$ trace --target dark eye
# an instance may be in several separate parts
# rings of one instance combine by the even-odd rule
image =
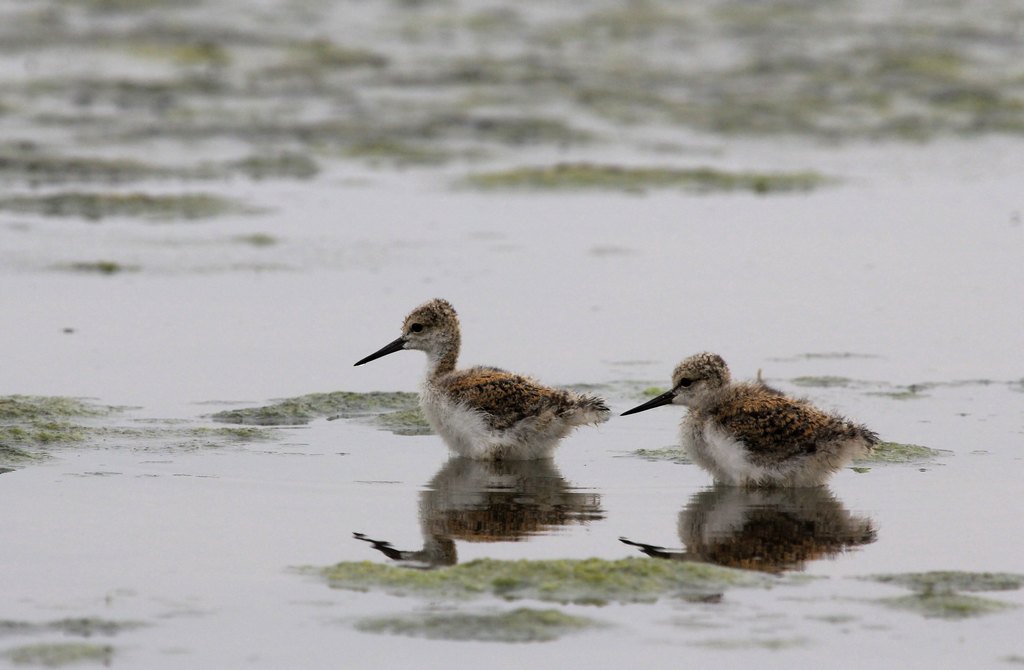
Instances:
[[[410,330],[413,332],[421,332],[423,329],[423,325],[419,323],[415,323],[411,325]]]
[[[681,387],[686,388],[692,385],[693,381],[692,379],[685,378],[680,380],[678,386]]]

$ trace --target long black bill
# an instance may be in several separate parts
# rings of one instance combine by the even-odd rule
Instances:
[[[651,409],[672,403],[674,396],[674,390],[670,390],[645,403],[624,412],[620,416],[624,416],[645,411]]]
[[[406,342],[405,337],[400,337],[377,351],[356,362],[354,365],[357,366],[364,364],[395,352],[403,350]]]

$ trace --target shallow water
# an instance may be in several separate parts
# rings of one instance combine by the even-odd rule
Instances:
[[[0,210],[1,395],[74,396],[122,408],[100,416],[67,418],[82,434],[74,443],[19,445],[44,459],[0,464],[2,523],[0,621],[1,665],[29,645],[83,642],[113,648],[92,658],[119,667],[332,667],[338,664],[433,667],[491,666],[632,664],[790,667],[828,660],[838,667],[988,664],[1023,658],[1021,607],[989,612],[972,601],[956,617],[915,596],[910,587],[861,579],[873,575],[942,571],[1021,573],[1021,444],[1024,439],[1022,149],[1020,134],[961,134],[941,125],[930,143],[871,142],[851,123],[844,144],[820,144],[821,133],[701,134],[702,127],[648,119],[629,125],[570,109],[568,119],[602,134],[598,143],[567,143],[532,127],[532,141],[495,139],[486,123],[435,133],[430,146],[455,155],[428,166],[364,159],[312,130],[241,136],[229,110],[249,104],[241,119],[354,118],[350,109],[393,95],[459,97],[441,83],[452,74],[423,54],[445,53],[436,36],[413,32],[417,24],[462,35],[458,49],[476,55],[484,14],[452,4],[412,9],[391,5],[362,10],[335,39],[359,47],[362,25],[398,66],[262,82],[220,99],[183,95],[170,121],[134,97],[84,105],[43,88],[8,88],[0,97],[0,124],[8,141],[35,140],[47,154],[132,157],[175,166],[224,165],[261,149],[310,151],[320,171],[309,177],[163,176],[116,186],[83,178],[34,184],[13,173],[0,196],[72,191],[216,194],[252,209],[199,220],[50,216]],[[415,391],[424,361],[408,352],[353,369],[352,363],[393,338],[407,310],[434,295],[451,299],[462,316],[465,362],[500,365],[560,385],[591,385],[619,412],[640,402],[644,388],[665,386],[676,361],[703,348],[723,354],[738,378],[755,377],[854,417],[893,441],[943,450],[936,458],[911,463],[862,463],[838,473],[825,491],[788,496],[719,489],[694,465],[641,458],[632,452],[672,446],[682,411],[667,407],[572,434],[548,463],[500,466],[451,461],[437,436],[393,434],[362,418],[324,419],[255,435],[204,432],[212,414],[318,391]],[[526,559],[648,559],[622,537],[658,553],[768,572],[771,588],[733,586],[704,599],[662,594],[655,602],[596,606],[498,597],[401,596],[332,588],[316,569],[350,561],[393,562],[353,532],[389,545],[407,565]],[[567,161],[785,172],[812,170],[837,181],[807,193],[475,191],[461,181],[475,171]],[[202,73],[216,52],[127,59],[118,47],[97,47],[89,33],[161,19],[167,7],[125,12],[98,6],[33,18],[69,42],[30,49],[7,34],[0,71],[8,82],[52,79],[70,53],[95,66],[64,70],[61,76],[160,77]],[[556,610],[606,624],[539,643],[442,641],[366,632],[366,619],[423,613],[491,616],[519,608]],[[245,36],[211,38],[229,51],[228,82],[314,36],[303,12],[345,23],[319,4],[265,4],[238,27]],[[517,87],[504,80],[470,86],[471,93],[524,117],[533,112]],[[1017,47],[974,24],[955,47],[1011,61]],[[1022,590],[969,592],[958,587],[953,595],[1024,606]],[[623,52],[666,40],[659,31],[626,38],[605,22]],[[735,49],[726,33],[698,32],[701,54]],[[214,6],[196,2],[176,15],[182,21],[218,15]],[[106,273],[71,271],[67,264],[102,261],[127,268]],[[74,627],[56,622],[82,617],[139,626]],[[81,124],[39,119],[64,103]],[[167,133],[139,141],[127,135],[156,121]],[[415,92],[402,90],[416,56],[424,57]],[[4,14],[29,19],[19,3],[4,3]],[[83,121],[119,109],[119,123]],[[533,26],[542,8],[521,11]],[[225,124],[211,132],[209,110]],[[557,91],[550,107],[566,111]]]

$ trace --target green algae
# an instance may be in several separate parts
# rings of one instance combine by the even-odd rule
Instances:
[[[931,571],[933,572],[871,575],[865,579],[882,583],[898,585],[923,593],[947,593],[961,591],[973,592],[1018,590],[1024,586],[1024,575],[1008,573],[978,573],[954,571]]]
[[[644,389],[641,393],[642,397],[651,398],[656,397],[668,391],[668,389],[663,387],[652,386]]]
[[[196,66],[218,68],[226,67],[232,62],[228,49],[223,45],[215,41],[200,39],[176,43],[168,43],[157,40],[151,41],[140,36],[138,40],[128,40],[124,44],[130,54],[146,58],[158,60],[170,60],[181,66]]]
[[[229,169],[242,173],[255,180],[274,178],[309,179],[317,175],[320,170],[319,165],[313,159],[306,155],[292,152],[282,152],[274,154],[255,155],[228,164]]]
[[[634,400],[639,397],[645,397],[647,389],[653,388],[651,381],[641,381],[630,379],[622,379],[599,383],[580,382],[558,386],[560,388],[578,393],[588,393],[597,395],[604,398],[617,398]],[[632,365],[632,363],[621,363],[618,365]]]
[[[472,139],[510,145],[556,144],[562,146],[586,143],[593,139],[592,134],[573,127],[560,119],[528,116],[485,116],[459,113],[438,114],[423,123],[410,126],[405,132],[415,137],[438,138],[468,137]]]
[[[139,266],[122,264],[114,261],[101,260],[99,261],[85,261],[68,263],[55,266],[57,270],[62,270],[79,273],[88,274],[113,275],[125,272],[136,272],[140,270]]]
[[[28,84],[25,92],[29,97],[43,96],[73,97],[87,107],[111,107],[122,112],[145,113],[160,106],[172,109],[184,105],[184,99],[219,97],[227,95],[230,91],[222,79],[202,74],[190,73],[178,77],[154,80],[111,78],[59,78],[37,79]],[[116,125],[117,118],[103,115],[93,116],[82,114],[63,114],[51,112],[40,112],[34,119],[45,125],[70,126],[97,126]]]
[[[966,134],[991,131],[1020,132],[1021,119],[1019,88],[1004,79],[1002,87],[980,61],[946,47],[909,43],[895,51],[883,45],[865,45],[869,40],[862,38],[861,45],[810,57],[751,52],[748,63],[734,69],[719,71],[708,89],[682,103],[664,102],[673,120],[714,132],[733,134],[794,134],[838,139],[871,137],[921,141],[942,134]],[[755,81],[762,82],[756,92],[749,87]],[[966,104],[957,104],[961,96]]]
[[[0,466],[22,466],[48,458],[55,450],[85,445],[108,448],[119,447],[147,450],[191,450],[276,440],[281,436],[277,430],[252,426],[208,426],[178,425],[173,422],[164,422],[158,427],[132,425],[97,425],[96,420],[116,413],[126,408],[103,406],[72,398],[24,396],[0,396]],[[73,419],[92,419],[88,424],[77,423]]]
[[[692,460],[684,449],[680,446],[667,446],[660,448],[642,448],[631,451],[630,455],[652,461],[668,461],[678,463],[692,463]]]
[[[802,387],[823,388],[846,388],[855,382],[848,377],[824,375],[822,376],[803,376],[794,378],[790,380],[792,384]]]
[[[386,67],[390,61],[388,57],[380,53],[362,48],[346,47],[325,39],[315,39],[307,41],[299,42],[290,46],[290,68],[328,69],[333,68],[355,68],[359,67],[382,68]]]
[[[811,643],[807,638],[797,637],[799,638],[755,638],[747,639],[719,638],[703,640],[690,643],[691,645],[710,649],[727,651],[750,650],[761,650],[778,651],[806,647]]]
[[[114,426],[89,427],[86,437],[102,443],[129,447],[135,450],[150,451],[193,451],[201,449],[213,449],[248,444],[274,441],[280,438],[280,433],[276,429],[251,426],[182,426],[170,424],[161,427]]]
[[[143,12],[158,8],[177,8],[191,6],[198,4],[199,0],[86,0],[80,3],[92,11],[103,13],[125,13]]]
[[[543,642],[556,640],[567,634],[600,627],[599,623],[591,619],[567,614],[557,610],[520,608],[511,611],[494,614],[452,613],[425,613],[361,619],[356,624],[357,629],[364,632],[392,634],[413,637],[458,641],[502,642],[506,643],[525,642]]]
[[[828,141],[887,139],[918,141],[944,136],[1024,132],[1024,80],[1021,76],[1019,40],[1013,30],[1019,17],[1011,3],[993,7],[983,21],[956,4],[900,6],[882,26],[861,3],[830,3],[826,12],[805,3],[729,3],[711,8],[683,6],[656,0],[635,0],[621,7],[595,7],[562,18],[532,4],[471,10],[442,3],[403,3],[415,8],[371,14],[364,41],[343,44],[290,32],[286,20],[269,31],[207,21],[202,8],[180,14],[168,0],[89,0],[85,5],[95,11],[153,14],[147,21],[116,15],[123,27],[83,29],[71,2],[16,17],[26,25],[5,32],[4,52],[70,50],[88,59],[114,49],[153,60],[171,72],[170,79],[151,82],[93,76],[66,80],[41,94],[35,78],[4,93],[5,112],[35,120],[40,113],[69,127],[99,121],[100,137],[141,129],[147,137],[171,138],[230,110],[240,121],[211,128],[212,134],[241,135],[266,149],[284,136],[261,136],[266,102],[302,97],[301,110],[277,106],[273,120],[282,130],[300,118],[290,138],[308,145],[340,141],[312,128],[348,100],[358,100],[359,137],[424,139],[438,150],[459,134],[488,142],[561,144],[568,138],[562,133],[476,128],[464,117],[452,126],[417,135],[407,120],[421,113],[423,98],[445,117],[457,117],[467,110],[502,110],[503,115],[523,117],[556,108],[566,120],[592,117],[661,128],[668,124],[720,135],[793,135]],[[380,92],[398,87],[416,88],[424,95],[407,109]],[[450,44],[478,43],[484,56],[450,56]],[[323,8],[302,3],[283,11],[318,14]],[[137,112],[127,119],[108,113],[107,103]],[[390,47],[399,41],[402,58],[393,57]],[[188,80],[206,80],[192,89]]]
[[[373,418],[374,423],[384,429],[395,434],[408,436],[433,434],[433,430],[418,407],[414,407],[409,409],[393,411],[377,415]]]
[[[895,464],[927,462],[939,457],[948,456],[952,452],[911,444],[905,444],[885,441],[877,444],[871,453],[855,460],[859,463],[870,463],[881,464],[886,463]]]
[[[114,652],[113,646],[78,642],[66,643],[43,643],[21,646],[9,650],[4,653],[14,665],[34,665],[48,667],[62,667],[68,665],[84,663],[92,663],[110,665]]]
[[[921,391],[921,387],[914,385],[906,387],[897,390],[887,391],[868,391],[867,395],[889,398],[895,400],[915,400],[930,397]]]
[[[167,434],[185,437],[198,441],[207,446],[220,446],[227,443],[247,443],[273,441],[278,438],[278,433],[272,429],[253,426],[219,427],[192,427],[181,430],[172,429],[164,431],[155,431],[151,437],[156,437],[162,434]]]
[[[437,165],[453,159],[451,152],[421,144],[416,144],[391,138],[382,137],[378,139],[360,141],[353,144],[345,151],[345,155],[356,158],[365,159],[375,163],[386,162],[401,165]]]
[[[915,612],[927,618],[958,619],[972,618],[1014,609],[1017,605],[996,600],[954,593],[939,593],[935,594],[916,594],[893,598],[880,599],[878,602],[888,607]]]
[[[613,118],[668,119],[676,123],[720,134],[791,134],[830,139],[875,138],[922,140],[939,135],[1001,131],[1021,132],[1020,85],[1008,72],[994,74],[985,60],[954,44],[967,42],[952,24],[945,28],[950,34],[930,40],[915,39],[913,24],[890,26],[891,32],[905,37],[877,36],[862,27],[851,32],[824,30],[850,38],[844,45],[832,35],[823,39],[824,48],[794,52],[786,49],[767,50],[756,45],[779,40],[796,25],[822,25],[823,19],[813,13],[798,12],[785,21],[759,19],[736,23],[726,18],[732,11],[715,16],[724,26],[763,38],[750,40],[750,47],[740,50],[747,62],[704,70],[700,73],[636,64],[629,86],[599,79],[583,91],[579,102]],[[689,33],[716,31],[714,24],[695,26]],[[947,104],[947,100],[960,98],[959,91],[964,91],[965,105]],[[757,8],[773,14],[778,7]],[[1011,49],[1002,51],[1002,58],[1010,58]]]
[[[361,393],[338,391],[329,393],[317,393],[281,400],[266,406],[225,410],[212,415],[213,420],[220,422],[259,425],[302,425],[321,417],[336,417],[347,418],[391,411],[407,411],[417,407],[418,397],[415,393],[393,392],[381,392]]]
[[[948,451],[934,449],[918,445],[889,442],[880,442],[871,453],[854,461],[860,464],[900,464],[928,462],[939,457],[950,455]],[[630,451],[630,455],[654,461],[668,461],[680,463],[688,463],[693,462],[681,446],[671,445],[666,447],[656,448],[642,448]],[[871,468],[856,468],[858,472],[868,472]]]
[[[822,186],[830,180],[815,172],[774,173],[732,172],[709,168],[630,167],[587,163],[560,163],[550,166],[528,167],[482,173],[469,176],[465,181],[470,185],[486,189],[511,188],[544,189],[606,189],[638,192],[653,188],[679,188],[699,192],[745,191],[763,194],[780,192],[807,191]]]
[[[522,30],[527,27],[528,23],[516,9],[509,7],[495,7],[472,12],[467,15],[462,23],[468,31],[479,34],[492,35],[496,34],[509,36],[514,38],[521,34]]]
[[[81,443],[86,440],[93,429],[73,423],[71,419],[103,416],[116,412],[119,408],[96,405],[79,399],[60,397],[26,396],[18,395],[0,397],[0,466],[18,466],[42,459],[46,456],[45,448]]]
[[[79,617],[77,618],[68,618],[42,623],[6,620],[0,620],[0,636],[7,634],[50,633],[59,633],[84,637],[91,637],[97,635],[111,636],[125,631],[132,630],[145,626],[143,623],[134,621],[121,621],[109,620],[92,617]]]
[[[861,359],[878,359],[879,355],[842,351],[826,351],[824,352],[810,352],[799,354],[789,357],[775,358],[771,360],[786,362],[796,360],[838,360]]]
[[[701,597],[719,594],[726,588],[768,586],[773,582],[766,576],[707,564],[630,558],[612,561],[593,558],[581,560],[530,560],[508,561],[486,559],[425,571],[366,562],[346,562],[313,571],[324,577],[332,587],[356,591],[377,590],[396,595],[461,598],[489,595],[511,600],[527,598],[553,602],[602,605],[611,602],[653,602],[662,597]]]
[[[915,592],[911,595],[882,599],[877,602],[887,606],[916,612],[929,618],[961,619],[989,614],[1016,608],[1015,604],[991,599],[965,595],[960,592],[1016,591],[1024,586],[1024,575],[1007,573],[978,573],[955,571],[931,571],[933,572],[871,575],[863,579],[906,587]]]
[[[844,625],[853,623],[859,621],[859,617],[849,614],[827,614],[825,615],[815,615],[804,617],[810,620],[819,621],[836,625]]]
[[[966,68],[967,62],[964,54],[948,47],[923,47],[917,46],[882,50],[874,54],[875,61],[873,67],[879,75],[919,82],[939,80],[947,82],[958,80]]]
[[[197,193],[170,195],[155,195],[140,193],[126,193],[116,194],[106,193],[64,192],[66,193],[34,196],[14,196],[0,199],[0,209],[23,214],[34,214],[51,217],[76,217],[94,221],[111,217],[135,217],[158,220],[175,219],[199,219],[213,217],[235,212],[252,211],[239,203],[219,196]]]
[[[515,98],[511,88],[522,86],[535,87],[571,83],[571,78],[563,68],[546,67],[544,61],[520,55],[505,56],[480,56],[472,58],[445,59],[430,63],[431,67],[414,73],[398,73],[390,78],[393,83],[409,86],[477,87],[482,85],[490,87],[493,92],[490,97],[481,94],[479,90],[459,97],[461,108],[471,108],[477,105]]]
[[[232,238],[233,241],[255,247],[269,247],[279,244],[279,239],[272,235],[265,233],[251,233],[253,234],[239,235]]]
[[[87,432],[84,428],[65,421],[34,421],[26,425],[6,425],[0,426],[0,440],[9,445],[14,444],[40,446],[80,442],[86,439]]]
[[[648,0],[635,0],[620,6],[598,9],[590,12],[577,21],[562,22],[549,29],[548,38],[564,41],[569,38],[582,40],[621,41],[645,40],[666,34],[674,35],[693,29],[694,23],[687,13],[674,5],[668,5]]]
[[[11,445],[8,439],[0,429],[0,464],[10,465],[13,464],[21,464],[35,460],[38,458],[35,454]],[[6,470],[5,466],[0,468]]]
[[[22,150],[15,151],[0,151],[0,178],[21,180],[33,185],[72,182],[87,182],[120,183],[150,178],[172,176],[176,174],[175,170],[126,159],[113,159],[74,157],[47,155],[35,150]]]
[[[0,421],[31,421],[48,420],[75,417],[83,417],[106,416],[122,408],[98,405],[82,399],[56,396],[39,396],[14,395],[10,396],[0,396]]]

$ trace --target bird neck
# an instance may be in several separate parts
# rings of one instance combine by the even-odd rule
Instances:
[[[427,376],[428,380],[454,371],[456,366],[459,350],[459,341],[457,339],[434,351],[428,352],[428,361]]]

